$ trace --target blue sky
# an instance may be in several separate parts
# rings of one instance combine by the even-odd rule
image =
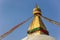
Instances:
[[[43,16],[45,16],[56,21],[60,22],[60,0],[0,0],[0,35],[4,34],[6,32],[13,27],[19,23],[23,21],[34,14],[32,14],[33,9],[35,6],[36,2],[37,2],[39,6],[42,11]],[[12,33],[3,39],[4,40],[20,40],[26,36],[27,34],[27,30],[29,26],[30,22],[31,24],[32,19],[30,20],[24,24],[22,26],[18,28]],[[60,27],[56,25],[52,24],[47,21],[43,19],[43,21],[46,27],[50,34],[50,36],[54,36],[53,37],[57,39],[55,40],[60,40]]]

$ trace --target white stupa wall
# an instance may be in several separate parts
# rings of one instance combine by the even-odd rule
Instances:
[[[22,39],[23,40],[54,40],[56,39],[52,37],[47,35],[31,35],[33,36],[28,36]]]

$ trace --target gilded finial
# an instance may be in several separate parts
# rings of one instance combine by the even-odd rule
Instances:
[[[34,9],[33,10],[33,14],[41,14],[41,10],[36,2],[36,5]]]

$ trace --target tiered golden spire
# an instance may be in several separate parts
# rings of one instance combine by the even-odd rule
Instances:
[[[44,34],[49,35],[48,31],[47,30],[40,17],[42,15],[41,12],[41,11],[38,5],[36,5],[36,6],[33,10],[34,17],[31,24],[30,25],[28,31],[28,35],[33,35],[33,34],[37,35]]]

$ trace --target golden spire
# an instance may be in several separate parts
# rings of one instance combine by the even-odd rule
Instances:
[[[34,17],[29,27],[28,31],[28,35],[36,35],[45,34],[49,35],[48,31],[47,30],[40,17],[41,14],[42,16],[41,11],[38,5],[36,3],[36,6],[33,10]]]

